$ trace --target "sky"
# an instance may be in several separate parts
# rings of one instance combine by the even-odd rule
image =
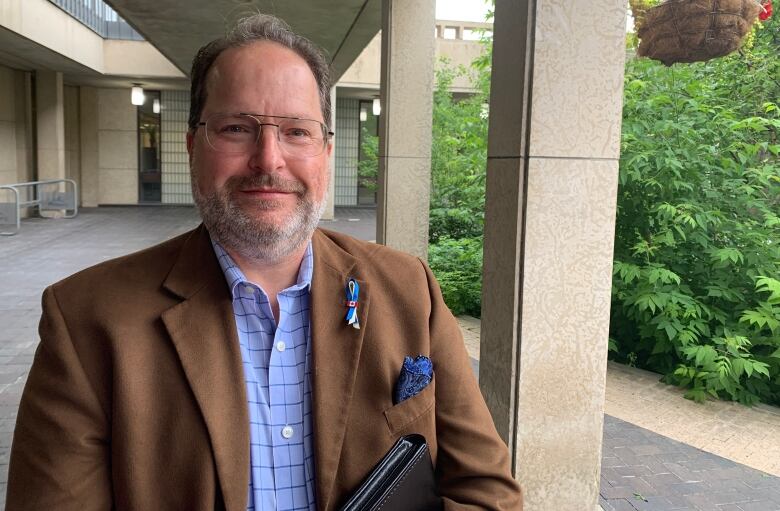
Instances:
[[[485,21],[485,16],[489,8],[488,4],[483,0],[436,0],[436,19],[460,21],[468,21],[481,22]]]
[[[472,21],[481,22],[485,21],[485,16],[490,7],[485,0],[436,0],[436,19],[444,20],[463,21]],[[627,22],[627,31],[633,31],[633,19],[629,10]]]

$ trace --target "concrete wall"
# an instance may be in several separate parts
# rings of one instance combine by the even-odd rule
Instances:
[[[1,0],[0,5],[0,27],[19,35],[21,39],[9,38],[19,45],[17,51],[29,51],[30,41],[67,58],[69,67],[74,62],[101,73],[122,76],[184,78],[183,74],[149,43],[140,41],[127,41],[105,40],[89,28],[47,0]],[[35,51],[35,55],[28,55],[31,59],[40,58],[47,59],[51,58],[46,51]]]
[[[340,87],[379,88],[380,78],[381,52],[381,34],[379,32],[350,67],[341,77],[338,84]],[[454,39],[445,39],[441,37],[436,37],[435,57],[437,64],[442,56],[450,61],[452,66],[462,65],[468,67],[473,60],[481,54],[482,46],[480,42],[472,40]],[[458,77],[453,81],[452,90],[456,92],[468,92],[473,91],[468,77]],[[486,24],[472,24],[476,26],[491,26]]]
[[[104,65],[103,72],[111,75],[145,77],[177,77],[186,78],[183,74],[155,48],[149,43],[142,41],[118,40],[107,39],[103,41],[104,57]]]
[[[18,181],[16,160],[17,146],[16,138],[17,134],[17,114],[15,106],[16,96],[16,86],[15,82],[16,72],[12,69],[0,66],[0,184],[14,183]]]
[[[65,134],[65,177],[69,179],[74,179],[78,183],[80,180],[80,144],[79,99],[79,91],[77,87],[69,86],[64,86],[64,112]]]
[[[79,114],[80,121],[79,125],[80,131],[79,141],[80,145],[80,185],[81,205],[87,207],[96,207],[99,203],[99,184],[100,178],[98,170],[98,89],[91,87],[79,87]]]
[[[103,39],[90,29],[51,3],[45,0],[3,0],[0,4],[0,26],[17,33],[27,39],[52,50],[72,60],[96,70],[101,70],[103,66]]]
[[[0,65],[0,184],[5,184],[33,180],[32,160],[31,127],[29,120],[29,77],[27,73],[6,67]]]
[[[130,89],[109,89],[99,88],[97,93],[97,168],[99,177],[98,188],[98,203],[102,205],[115,204],[136,204],[138,200],[138,168],[137,111],[135,106],[130,103]]]

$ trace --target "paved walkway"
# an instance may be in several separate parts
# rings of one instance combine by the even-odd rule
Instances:
[[[682,398],[678,390],[658,383],[658,375],[610,363],[608,371],[601,500],[604,510],[663,510],[780,511],[780,477],[780,445],[780,410],[762,406],[749,409],[732,403],[714,402],[699,406]],[[9,448],[19,399],[36,345],[41,291],[47,285],[94,263],[149,246],[193,227],[199,222],[193,209],[185,207],[132,207],[86,209],[74,220],[24,220],[21,233],[13,237],[0,237],[0,416],[0,502],[4,502]],[[337,210],[337,218],[321,225],[366,239],[374,239],[374,214],[372,210],[356,209]],[[474,366],[478,371],[479,320],[460,318]]]
[[[684,399],[682,390],[659,382],[658,374],[609,362],[606,383],[605,423],[603,440],[600,503],[604,511],[685,511],[780,511],[780,409],[763,405],[750,408],[734,403],[715,401],[700,404]],[[479,320],[461,316],[460,321],[469,354],[477,365],[479,356]]]

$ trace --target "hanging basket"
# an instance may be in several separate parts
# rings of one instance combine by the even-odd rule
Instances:
[[[663,3],[649,9],[645,12],[637,33],[640,40],[638,55],[658,60],[669,66],[675,63],[685,63],[708,60],[728,54],[738,49],[743,39],[752,26],[762,8],[756,0],[668,0]]]

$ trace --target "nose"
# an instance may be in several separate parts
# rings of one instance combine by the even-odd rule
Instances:
[[[257,143],[250,159],[250,165],[258,170],[268,172],[281,168],[284,164],[284,159],[278,136],[278,126],[274,124],[261,123],[258,130],[260,130]]]

